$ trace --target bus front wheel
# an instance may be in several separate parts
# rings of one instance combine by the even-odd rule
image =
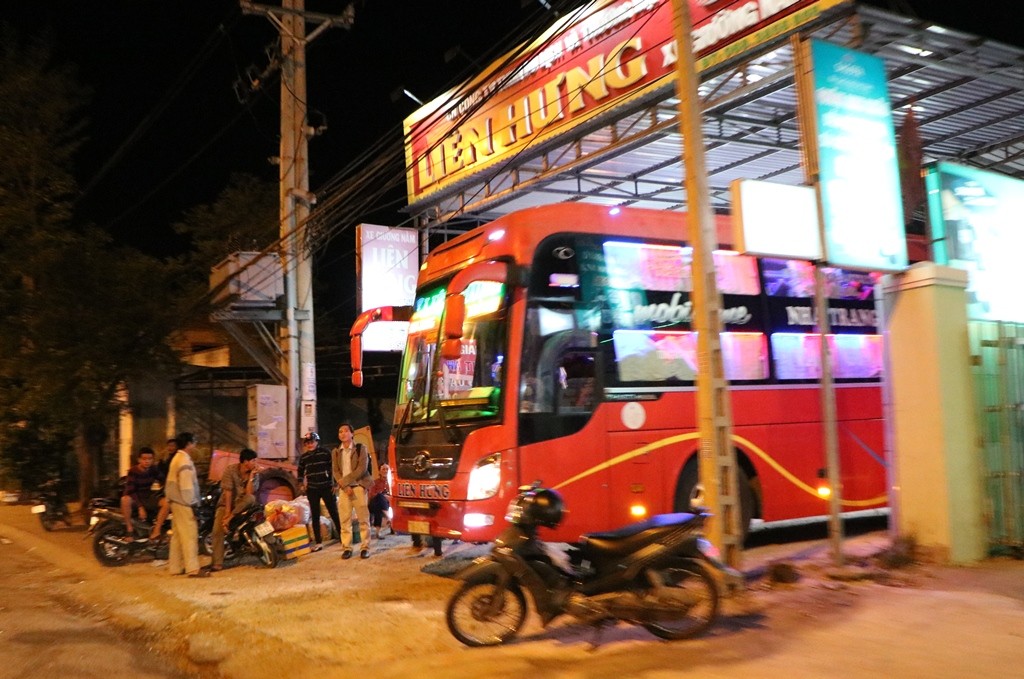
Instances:
[[[694,460],[684,466],[684,468],[679,478],[675,497],[674,508],[675,512],[693,512],[694,500],[697,506],[703,506],[703,487],[699,481],[698,465]],[[742,467],[737,467],[737,481],[739,493],[741,514],[741,536],[744,541],[747,537],[754,509],[754,497],[750,479]]]

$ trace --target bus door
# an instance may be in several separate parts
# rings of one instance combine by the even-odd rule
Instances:
[[[581,533],[610,528],[608,521],[608,469],[605,463],[606,447],[604,425],[595,418],[601,392],[598,377],[596,352],[591,346],[593,342],[590,332],[570,331],[559,338],[549,338],[547,350],[541,352],[536,372],[524,377],[524,386],[520,409],[520,467],[522,484],[538,480],[561,493],[569,510],[558,533],[561,539],[575,541]]]

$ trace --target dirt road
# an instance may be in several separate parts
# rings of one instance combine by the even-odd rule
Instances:
[[[336,545],[269,571],[245,564],[200,581],[174,577],[145,563],[104,570],[91,557],[80,533],[46,534],[30,522],[26,507],[0,507],[0,533],[52,565],[50,580],[55,591],[121,628],[151,640],[155,647],[193,674],[237,678],[351,676],[397,677],[441,675],[448,679],[519,676],[580,678],[759,677],[1019,677],[1024,658],[1024,562],[997,559],[971,568],[917,566],[882,579],[844,582],[828,579],[828,548],[824,541],[753,550],[745,562],[750,568],[784,555],[791,558],[803,576],[797,584],[768,588],[756,582],[745,600],[727,602],[724,620],[702,639],[666,644],[638,628],[621,625],[600,632],[564,623],[541,630],[534,615],[520,642],[498,649],[466,649],[447,634],[443,607],[456,582],[421,570],[433,560],[428,550],[414,554],[406,537],[394,536],[375,545],[371,559],[343,561]],[[855,561],[882,548],[887,539],[882,533],[849,540],[844,546]],[[448,560],[482,549],[461,545],[445,549]]]
[[[53,567],[28,550],[23,543],[0,536],[0,661],[0,676],[23,679],[51,679],[55,677],[82,679],[128,676],[144,679],[178,679],[185,676],[174,663],[152,652],[146,638],[133,638],[92,615],[77,612],[80,603],[63,595],[65,588],[73,585],[68,572]]]

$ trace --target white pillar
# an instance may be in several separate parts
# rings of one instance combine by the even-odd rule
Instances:
[[[920,546],[937,549],[941,557],[953,563],[968,563],[986,557],[987,536],[984,521],[984,468],[977,437],[966,310],[967,272],[923,261],[899,276],[886,276],[884,283],[887,346],[892,402],[893,442],[890,499],[899,535],[914,537]]]
[[[124,476],[131,465],[134,442],[134,425],[133,412],[130,402],[129,391],[127,385],[122,384],[118,390],[116,398],[119,404],[118,430],[118,456],[119,462],[118,476]]]

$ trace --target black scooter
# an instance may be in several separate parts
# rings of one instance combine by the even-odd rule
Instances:
[[[514,637],[524,624],[528,608],[523,591],[528,589],[544,626],[563,613],[592,625],[623,621],[640,625],[661,638],[674,640],[692,637],[706,631],[717,619],[720,590],[713,571],[718,571],[723,585],[734,586],[742,582],[742,575],[719,561],[700,531],[708,515],[683,513],[659,515],[612,532],[583,535],[581,543],[567,553],[537,538],[537,527],[557,527],[566,511],[558,492],[534,486],[521,488],[518,497],[509,505],[508,528],[498,537],[489,556],[481,557],[457,576],[463,583],[450,599],[446,612],[447,627],[458,640],[469,646],[499,645]]]
[[[31,507],[31,512],[39,517],[43,530],[50,531],[55,529],[58,523],[62,523],[66,526],[71,526],[71,516],[66,503],[60,494],[59,489],[60,483],[59,479],[52,479],[40,485],[35,504]]]

